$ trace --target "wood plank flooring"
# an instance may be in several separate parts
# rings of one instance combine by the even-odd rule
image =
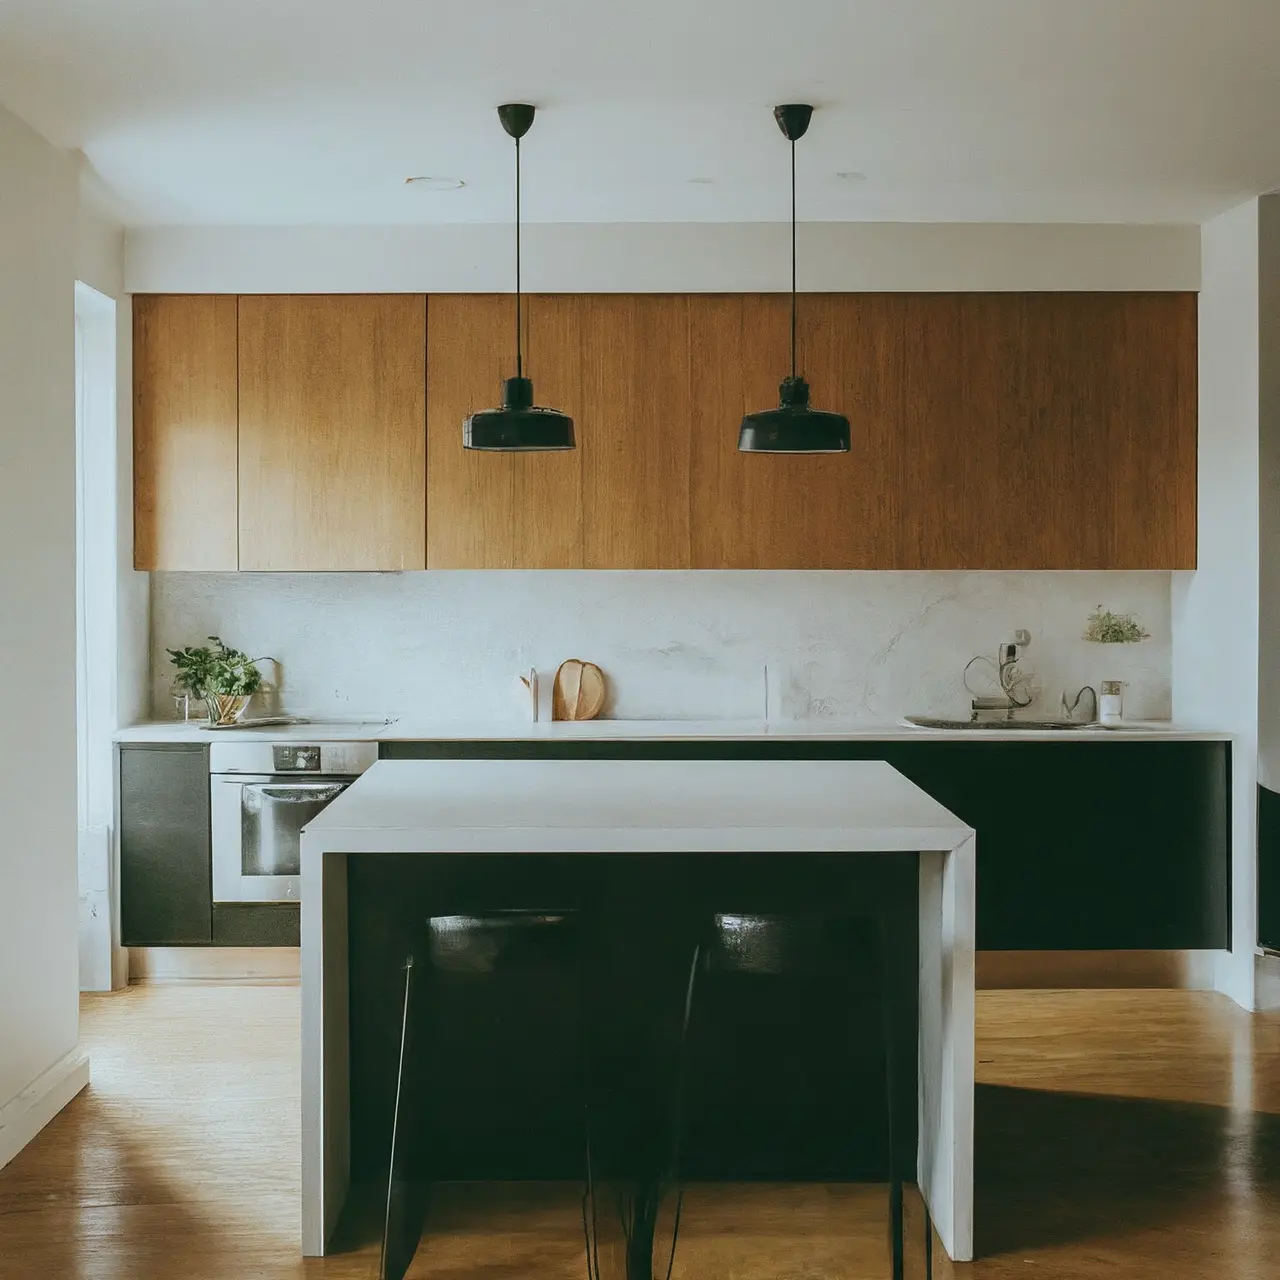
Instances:
[[[934,1275],[990,1280],[1089,1280],[1093,1278],[1271,1280],[1280,1275],[1280,1015],[1247,1015],[1217,996],[1173,991],[1033,992],[979,994],[978,1263],[954,1268],[936,1251]],[[298,992],[295,986],[144,986],[83,1002],[83,1039],[91,1054],[94,1084],[0,1175],[0,1277],[37,1280],[284,1280],[299,1277],[370,1280],[378,1261],[373,1229],[355,1214],[345,1254],[307,1262],[298,1257]],[[846,1280],[887,1275],[883,1187],[693,1187],[688,1197],[673,1280]],[[485,1187],[443,1188],[411,1275],[436,1280],[504,1280],[584,1276],[576,1187]],[[924,1276],[922,1225],[914,1204],[909,1275]]]

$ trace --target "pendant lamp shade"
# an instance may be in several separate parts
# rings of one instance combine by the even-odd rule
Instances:
[[[497,109],[504,131],[515,140],[516,160],[516,376],[504,381],[500,408],[474,412],[463,423],[463,443],[465,450],[507,452],[560,451],[575,449],[574,423],[570,416],[558,410],[534,406],[532,381],[523,375],[522,330],[520,183],[520,140],[532,125],[536,109],[528,104],[504,104]]]
[[[850,425],[848,419],[839,414],[811,409],[808,404],[809,388],[805,379],[789,377],[780,385],[780,406],[776,408],[746,415],[741,424],[738,448],[744,452],[793,453],[837,453],[850,451]]]
[[[571,450],[575,447],[573,419],[559,410],[534,406],[532,381],[526,378],[514,377],[504,381],[501,408],[475,412],[464,421],[464,447],[470,450],[504,452]]]
[[[851,450],[850,422],[843,415],[814,409],[809,406],[809,387],[805,379],[797,374],[796,349],[796,208],[795,143],[807,130],[813,109],[809,104],[788,104],[775,107],[774,115],[780,129],[791,145],[791,374],[781,382],[778,408],[747,414],[741,422],[738,447],[741,452],[799,454],[841,453]]]

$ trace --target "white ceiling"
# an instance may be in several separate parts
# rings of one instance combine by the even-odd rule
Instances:
[[[1196,222],[1280,183],[1280,0],[523,0],[0,0],[0,101],[60,145],[83,150],[136,224],[395,224],[510,220],[512,149],[492,109],[501,100],[531,100],[541,111],[524,149],[526,214],[536,221],[768,221],[788,215],[786,145],[769,115],[775,101],[810,100],[820,107],[799,152],[801,218],[812,220]],[[443,194],[404,186],[409,173],[462,177],[465,189]]]

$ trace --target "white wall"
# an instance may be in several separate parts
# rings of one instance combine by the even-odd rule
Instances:
[[[1127,709],[1140,716],[1167,716],[1170,708],[1169,581],[1168,573],[1055,573],[486,571],[382,574],[154,574],[155,711],[173,716],[166,649],[199,642],[209,633],[282,663],[284,703],[289,709],[323,715],[391,714],[444,720],[513,718],[512,677],[532,665],[549,674],[566,657],[595,660],[608,672],[615,692],[609,713],[619,718],[764,717],[764,664],[770,668],[770,717],[780,719],[835,718],[882,724],[912,712],[967,716],[968,700],[960,679],[964,663],[1025,627],[1035,636],[1025,662],[1045,689],[1045,707],[1056,715],[1062,690],[1112,677],[1127,680]],[[1139,614],[1153,638],[1141,645],[1098,646],[1079,639],[1087,615],[1099,603]]]
[[[145,714],[149,700],[149,575],[133,570],[133,475],[132,452],[132,301],[125,287],[125,229],[103,205],[103,194],[94,176],[80,170],[80,202],[77,221],[76,278],[115,302],[116,400],[116,508],[123,516],[117,527],[118,570],[117,587],[118,636],[117,723],[130,724]]]
[[[800,226],[797,273],[801,290],[826,291],[1097,290],[1195,290],[1200,278],[1200,241],[1197,227],[956,224],[813,223]],[[128,232],[124,283],[131,292],[478,292],[511,290],[514,265],[512,228],[493,224],[368,228],[278,227],[141,228]],[[557,224],[527,226],[524,241],[525,285],[532,292],[663,292],[774,291],[789,288],[789,228],[782,224]]]
[[[1259,205],[1255,200],[1215,218],[1202,229],[1202,283],[1199,304],[1199,433],[1198,566],[1195,572],[1175,575],[1173,615],[1174,716],[1213,725],[1236,734],[1232,779],[1232,952],[1220,965],[1216,985],[1246,1007],[1252,1007],[1256,910],[1256,794],[1258,743],[1259,648]]]
[[[77,190],[74,164],[9,113],[0,110],[0,445],[0,669],[5,672],[4,733],[0,735],[0,1118],[0,1165],[11,1157],[87,1078],[87,1063],[77,1055],[78,1000],[76,847],[74,302]]]
[[[115,675],[109,714],[109,731],[146,717],[150,701],[150,575],[133,570],[132,362],[132,301],[124,286],[125,233],[110,204],[110,195],[81,159],[77,227],[76,279],[114,303],[111,345],[115,361],[113,436],[116,456],[103,464],[102,475],[114,484],[114,654]],[[119,919],[114,820],[108,805],[109,840],[106,849],[96,835],[82,835],[80,872],[81,970],[82,990],[124,986],[128,980],[128,952],[119,945]],[[102,955],[104,906],[108,911],[108,955]]]

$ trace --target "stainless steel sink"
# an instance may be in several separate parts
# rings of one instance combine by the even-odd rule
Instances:
[[[1013,719],[954,720],[924,716],[906,716],[904,721],[913,726],[931,729],[1013,732],[1023,731],[1032,732],[1057,731],[1068,732],[1101,727],[1096,723],[1079,723],[1064,721]]]

